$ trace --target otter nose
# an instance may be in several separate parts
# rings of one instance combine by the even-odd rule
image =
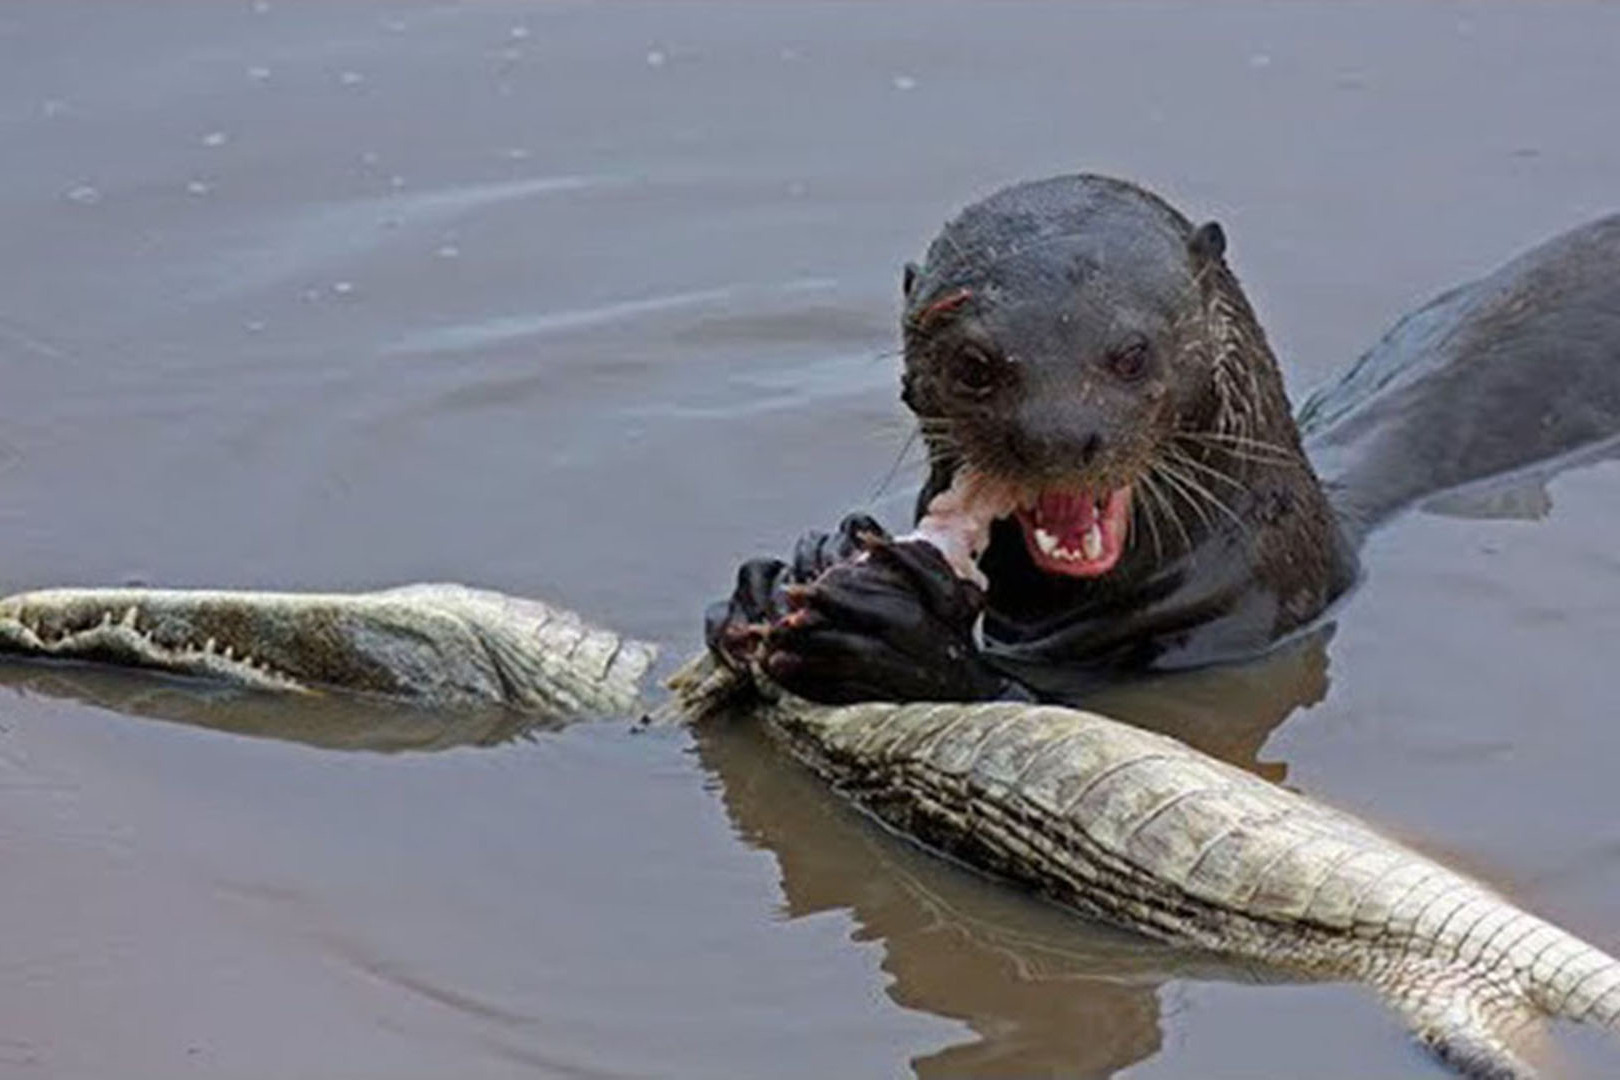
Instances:
[[[1022,464],[1036,468],[1072,468],[1088,466],[1098,458],[1104,448],[1104,438],[1097,424],[1087,417],[1072,410],[1037,407],[1023,410],[1014,429],[1009,434],[1009,448]]]

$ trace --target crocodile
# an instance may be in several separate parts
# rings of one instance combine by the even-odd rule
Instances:
[[[1011,702],[817,705],[778,690],[761,673],[736,671],[702,652],[668,678],[673,694],[643,719],[700,723],[726,713],[747,715],[844,797],[898,833],[938,853],[1026,888],[1088,918],[1104,920],[1161,942],[1275,970],[1288,977],[1365,983],[1396,1009],[1420,1043],[1463,1076],[1508,1080],[1535,1078],[1544,1019],[1561,1017],[1620,1032],[1620,961],[1352,817],[1159,734],[1072,707]],[[632,714],[657,649],[599,628],[560,608],[457,586],[432,585],[349,596],[149,590],[50,590],[0,600],[0,639],[40,654],[139,663],[177,673],[232,677],[254,689],[315,695],[342,663],[374,672],[366,692],[389,693],[413,677],[430,680],[439,701],[471,704],[497,692],[540,712]]]

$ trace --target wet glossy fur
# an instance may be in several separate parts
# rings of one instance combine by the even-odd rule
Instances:
[[[982,567],[991,581],[985,624],[988,658],[1043,696],[1072,701],[1124,669],[1179,667],[1253,655],[1318,617],[1357,577],[1356,549],[1368,532],[1414,501],[1467,484],[1526,469],[1555,470],[1580,453],[1620,436],[1620,215],[1584,225],[1527,252],[1484,279],[1450,291],[1401,322],[1338,383],[1313,397],[1302,411],[1303,444],[1266,336],[1227,263],[1219,229],[1198,227],[1152,194],[1124,181],[1072,175],[1013,186],[969,208],[948,224],[907,279],[905,400],[915,412],[934,465],[918,501],[918,514],[962,460],[1015,479],[1088,485],[1136,480],[1130,545],[1114,571],[1093,580],[1061,577],[1035,567],[1016,523],[998,522]],[[996,391],[973,399],[952,388],[964,350],[1001,364]],[[1148,344],[1145,373],[1130,381],[1111,371],[1107,360],[1132,340]]]
[[[1042,572],[1030,558],[1016,523],[1000,523],[983,566],[991,582],[985,627],[992,655],[1027,684],[1058,696],[1120,669],[1184,666],[1254,654],[1315,618],[1355,577],[1355,557],[1304,457],[1276,360],[1226,260],[1219,226],[1196,227],[1157,197],[1129,183],[1096,176],[1072,176],[1016,185],[970,207],[944,228],[921,267],[908,274],[904,400],[914,410],[934,464],[919,510],[964,462],[1013,483],[1106,490],[1129,482],[1134,490],[1130,542],[1118,566],[1100,578],[1078,579]],[[990,368],[989,388],[963,383],[963,366]]]

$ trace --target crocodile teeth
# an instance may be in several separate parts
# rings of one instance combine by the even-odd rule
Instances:
[[[131,604],[125,611],[119,624],[126,628],[135,628],[138,612],[137,606]]]

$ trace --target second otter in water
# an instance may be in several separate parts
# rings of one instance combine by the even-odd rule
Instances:
[[[816,700],[971,698],[1016,694],[1070,700],[1123,671],[1185,667],[1255,655],[1316,619],[1357,577],[1356,547],[1368,526],[1369,492],[1405,469],[1402,490],[1422,494],[1471,479],[1472,447],[1452,445],[1445,465],[1379,456],[1377,470],[1342,468],[1349,485],[1326,488],[1312,468],[1267,339],[1225,258],[1225,237],[1216,223],[1196,226],[1160,198],[1125,181],[1082,174],[1019,184],[972,205],[949,223],[905,278],[903,399],[916,416],[932,465],[918,502],[919,517],[964,469],[1004,489],[1015,512],[994,524],[980,565],[990,581],[987,594],[958,579],[928,545],[893,541],[870,518],[849,518],[837,534],[806,536],[791,561],[757,560],[744,564],[734,596],[708,613],[709,641],[730,657],[755,656],[787,687]],[[1453,324],[1515,332],[1503,314],[1528,315],[1533,345],[1553,346],[1570,325],[1619,300],[1620,226],[1612,219],[1559,241],[1424,309]],[[1538,357],[1518,339],[1504,363],[1468,356],[1369,358],[1390,378],[1416,359],[1476,382],[1467,396],[1441,385],[1422,387],[1372,423],[1403,446],[1406,434],[1443,428],[1500,444],[1552,398],[1524,392]],[[1572,445],[1615,430],[1620,411],[1607,405],[1597,428],[1551,432]],[[1606,401],[1620,384],[1620,367],[1593,370]],[[1620,358],[1620,326],[1596,337],[1597,351]],[[970,628],[982,610],[983,634],[977,643]],[[1369,413],[1337,425],[1369,427]],[[1360,400],[1337,403],[1348,417]]]

